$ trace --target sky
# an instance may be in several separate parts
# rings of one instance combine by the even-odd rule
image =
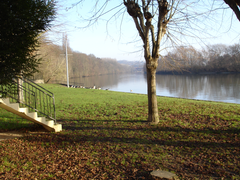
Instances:
[[[83,5],[79,4],[71,8],[73,4],[80,0],[59,0],[57,6],[57,14],[56,19],[53,23],[54,25],[48,33],[50,38],[53,43],[60,45],[62,44],[62,34],[66,33],[68,37],[68,41],[69,45],[72,50],[87,54],[93,54],[97,57],[102,58],[110,58],[118,60],[140,61],[144,61],[143,44],[139,36],[133,21],[125,10],[125,13],[118,16],[113,17],[111,12],[100,18],[91,26],[87,28],[83,28],[88,23],[84,19],[91,17],[94,11],[93,7],[95,3],[95,0],[87,0],[83,1]],[[240,23],[230,9],[222,2],[217,4],[213,7],[210,0],[204,0],[199,6],[193,5],[194,6],[187,11],[193,14],[197,11],[200,12],[206,12],[209,8],[213,9],[221,7],[220,9],[193,20],[189,23],[182,21],[180,15],[176,15],[176,19],[180,22],[177,27],[174,23],[169,25],[169,33],[174,36],[177,44],[172,44],[170,40],[162,42],[160,55],[164,55],[171,50],[167,47],[172,47],[172,45],[191,45],[198,49],[213,44],[223,44],[232,45],[236,43],[240,43]],[[115,13],[119,10],[123,11],[126,8],[121,4],[123,0],[115,0],[110,2],[105,12],[114,7],[121,5],[121,6],[113,11]],[[111,20],[107,25],[107,21],[112,17],[112,18]],[[167,50],[162,50],[167,48]]]

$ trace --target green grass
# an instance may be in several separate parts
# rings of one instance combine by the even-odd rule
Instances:
[[[157,179],[149,175],[152,170],[159,169],[174,172],[181,179],[240,179],[240,105],[224,103],[199,101],[164,97],[158,97],[159,113],[160,121],[158,125],[150,125],[146,124],[147,116],[147,96],[143,95],[99,90],[66,88],[58,85],[43,85],[55,94],[57,117],[58,122],[63,124],[63,132],[57,133],[30,133],[22,138],[0,142],[0,179],[6,176],[12,179],[16,177],[30,179],[131,179]],[[17,117],[11,118],[8,112],[0,110],[0,123],[2,118],[5,122],[11,119],[13,124],[21,124]],[[18,125],[14,129],[21,129],[22,127]],[[6,125],[2,128],[1,124],[0,129],[6,129]]]

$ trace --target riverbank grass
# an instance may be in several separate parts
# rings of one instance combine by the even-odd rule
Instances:
[[[59,133],[29,133],[21,138],[0,142],[0,178],[7,177],[11,178],[63,179],[158,179],[150,176],[150,171],[158,169],[174,172],[181,179],[240,179],[240,105],[236,104],[210,102],[163,97],[158,97],[160,123],[156,125],[150,125],[146,122],[147,118],[147,96],[138,94],[116,92],[103,90],[67,88],[59,85],[43,85],[55,94],[57,117],[58,122],[63,124],[63,131]],[[0,110],[0,117],[12,119],[10,115],[2,114],[7,112]],[[0,124],[2,130],[7,127]]]

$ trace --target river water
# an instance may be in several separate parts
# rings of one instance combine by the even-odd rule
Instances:
[[[157,85],[156,89],[159,96],[177,97],[183,98],[204,100],[213,101],[219,101],[223,102],[236,103],[240,104],[240,74],[210,74],[206,75],[157,75],[157,79],[156,81]],[[70,78],[70,84],[75,85],[82,85],[86,87],[93,87],[94,85],[97,87],[101,87],[101,89],[108,89],[114,91],[147,94],[147,79],[145,74],[122,74],[114,75],[105,75],[93,77]]]

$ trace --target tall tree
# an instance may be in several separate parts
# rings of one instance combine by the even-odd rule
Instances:
[[[55,4],[54,0],[5,0],[1,1],[0,12],[0,65],[1,70],[0,77],[0,84],[8,83],[14,77],[21,75],[25,76],[29,76],[36,72],[39,61],[36,55],[35,51],[39,41],[38,37],[40,33],[47,29],[50,25],[50,23],[54,18],[55,14],[55,10],[54,8]]]
[[[133,20],[144,45],[144,56],[146,63],[147,74],[148,96],[148,121],[153,124],[157,124],[159,121],[157,101],[156,90],[156,69],[158,65],[159,53],[160,43],[163,37],[166,33],[168,23],[171,17],[172,16],[168,14],[170,10],[169,3],[165,0],[159,0],[155,2],[148,0],[149,1],[141,0],[141,4],[136,1],[128,0],[126,1],[124,0],[124,5],[126,6],[128,14],[132,17]],[[156,27],[156,33],[152,21],[154,16],[157,16],[157,21],[158,23]],[[157,7],[157,9],[150,12],[151,7]]]
[[[157,124],[159,121],[157,101],[156,90],[156,69],[158,65],[158,61],[160,54],[160,45],[161,41],[165,38],[173,42],[171,43],[175,45],[172,39],[173,37],[169,31],[169,29],[175,27],[174,32],[180,32],[183,36],[185,29],[193,28],[194,24],[191,26],[189,25],[190,19],[193,19],[200,14],[196,11],[192,11],[190,16],[189,11],[190,7],[194,7],[194,4],[198,1],[172,0],[120,0],[115,2],[106,0],[96,0],[94,4],[95,7],[91,10],[92,14],[88,19],[88,23],[87,27],[93,24],[99,20],[103,19],[102,17],[110,12],[114,12],[112,16],[108,16],[107,25],[111,19],[124,19],[119,17],[122,12],[122,17],[124,17],[126,11],[133,21],[143,44],[144,57],[146,62],[147,75],[148,97],[148,122],[151,124]],[[111,8],[107,5],[112,3],[119,3],[114,7]],[[78,5],[86,1],[80,0],[74,5]],[[188,33],[192,34],[193,37],[193,31],[188,31]],[[175,21],[172,21],[174,15],[176,17]],[[169,23],[171,23],[171,28],[168,27]],[[124,4],[125,8],[121,6]]]

